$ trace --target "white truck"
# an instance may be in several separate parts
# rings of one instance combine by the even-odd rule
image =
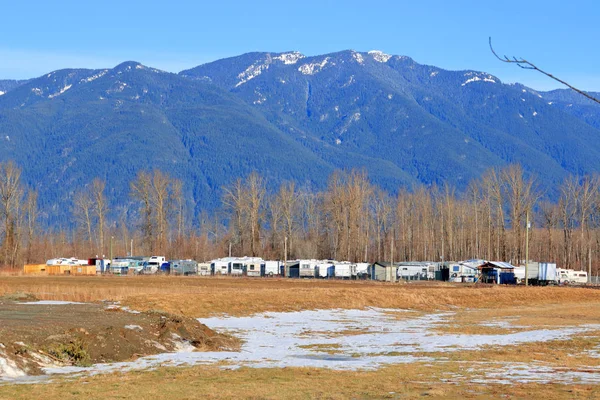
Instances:
[[[536,285],[542,285],[555,284],[559,283],[558,269],[555,263],[539,262],[531,262],[527,264],[527,279],[529,284]],[[525,283],[525,266],[519,266],[514,268],[514,273],[517,283]]]
[[[146,265],[144,268],[144,274],[155,274],[160,271],[160,269],[161,265],[167,260],[164,256],[151,256]]]

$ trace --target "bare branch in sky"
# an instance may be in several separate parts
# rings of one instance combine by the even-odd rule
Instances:
[[[522,58],[510,57],[505,55],[501,57],[497,54],[492,45],[492,40],[490,36],[489,41],[490,50],[493,54],[497,58],[502,62],[515,64],[521,68],[535,70],[565,85],[576,92],[582,95],[595,102],[600,104],[600,100],[579,89],[560,79],[549,73],[542,70],[532,63]]]

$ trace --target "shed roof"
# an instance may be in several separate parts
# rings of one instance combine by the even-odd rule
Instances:
[[[497,261],[488,261],[480,266],[479,267],[480,269],[486,267],[491,267],[503,269],[509,269],[513,270],[515,267],[509,263],[505,262]]]

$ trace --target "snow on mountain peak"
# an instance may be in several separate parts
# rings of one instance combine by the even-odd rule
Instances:
[[[296,52],[287,53],[283,53],[275,57],[272,58],[275,60],[279,60],[283,62],[285,64],[293,64],[297,63],[300,59],[304,58],[305,56],[299,52],[295,51]]]
[[[367,53],[372,56],[375,61],[382,63],[386,63],[392,56],[383,52],[379,50],[372,50]]]
[[[301,65],[298,69],[302,74],[307,75],[312,75],[316,73],[321,71],[329,61],[330,57],[326,57],[324,60],[319,63],[313,63],[305,64]]]
[[[362,55],[363,54],[357,53],[359,52],[352,51],[352,56],[359,64],[363,64],[364,63],[364,59]]]
[[[464,86],[470,83],[480,81],[492,83],[497,83],[492,75],[486,74],[478,74],[473,72],[469,72],[464,74],[464,76],[468,77],[473,76],[462,83],[461,86]]]

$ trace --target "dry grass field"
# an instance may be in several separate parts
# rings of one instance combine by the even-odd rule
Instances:
[[[158,310],[198,318],[225,314],[242,316],[269,311],[295,311],[311,309],[360,309],[368,307],[411,309],[405,318],[441,311],[452,311],[446,324],[435,328],[441,334],[467,334],[490,335],[593,324],[600,324],[600,290],[590,288],[469,286],[435,283],[390,284],[366,282],[186,277],[46,277],[0,276],[0,295],[17,292],[33,293],[38,299],[92,302],[111,299],[136,310]],[[508,398],[581,399],[600,398],[600,387],[587,383],[572,385],[552,383],[513,383],[486,382],[487,369],[501,369],[517,363],[538,363],[558,375],[571,372],[595,372],[600,366],[600,359],[590,351],[600,348],[600,328],[568,339],[500,346],[491,345],[479,349],[426,355],[439,361],[389,365],[374,371],[340,371],[312,368],[258,368],[222,369],[228,365],[181,367],[164,367],[152,370],[71,378],[57,378],[51,383],[31,385],[0,385],[0,398],[15,399],[123,398],[148,399],[191,398],[333,398]],[[510,320],[511,326],[495,322]],[[361,333],[348,331],[348,336]]]

